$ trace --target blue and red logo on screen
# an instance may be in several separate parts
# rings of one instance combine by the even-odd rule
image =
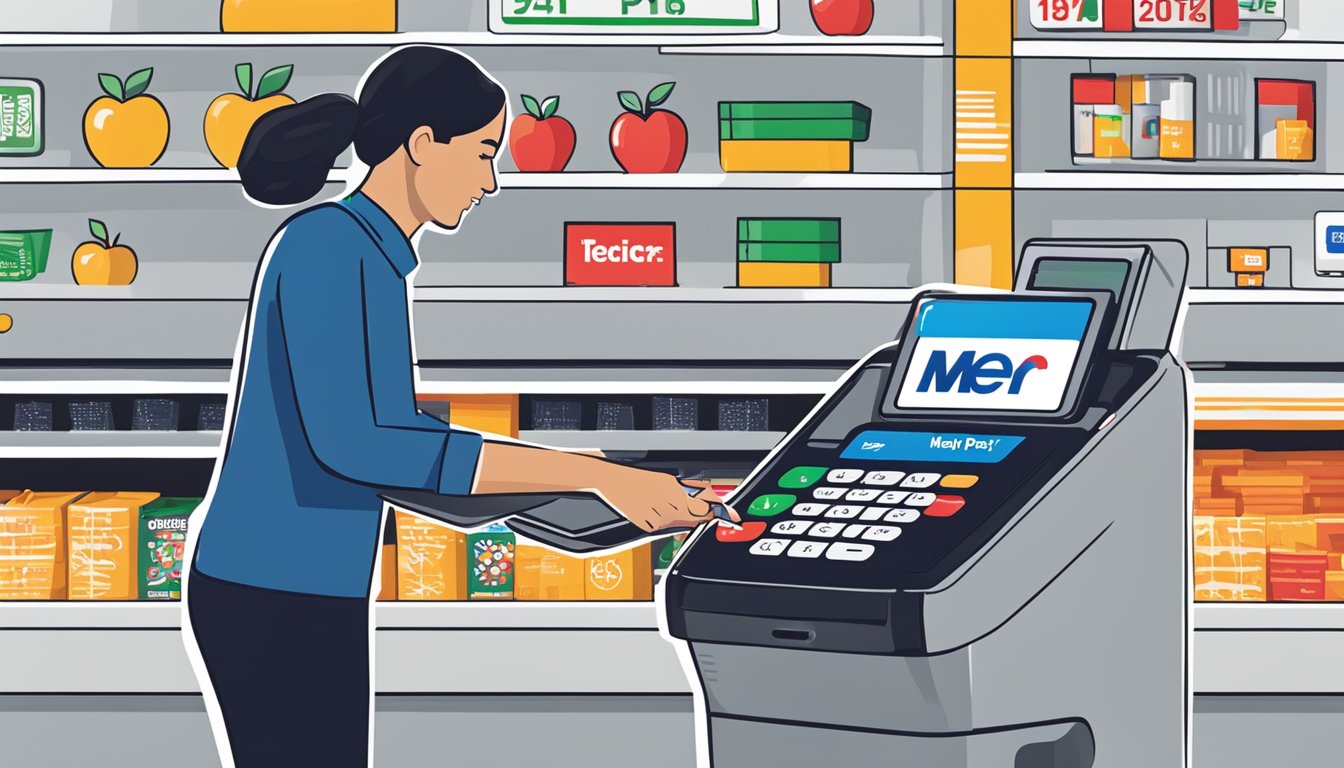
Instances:
[[[930,354],[926,367],[919,381],[917,391],[923,393],[931,389],[942,394],[955,390],[960,393],[990,394],[1000,390],[1006,383],[1009,396],[1019,394],[1029,374],[1034,371],[1048,369],[1048,360],[1040,354],[1032,354],[1016,364],[1007,354],[996,352],[980,354],[973,350],[965,350],[949,363],[946,350],[934,350]]]

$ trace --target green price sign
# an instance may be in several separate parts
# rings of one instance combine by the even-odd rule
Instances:
[[[574,34],[579,33],[634,34],[651,33],[720,33],[773,31],[778,28],[777,8],[760,0],[491,0],[490,28],[493,32]]]

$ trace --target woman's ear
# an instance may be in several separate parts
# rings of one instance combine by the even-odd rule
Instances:
[[[426,154],[435,142],[433,130],[430,126],[419,126],[412,133],[405,144],[410,161],[417,166],[422,165],[426,159]]]

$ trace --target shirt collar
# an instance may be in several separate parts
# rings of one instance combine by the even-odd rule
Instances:
[[[404,279],[420,264],[410,243],[389,215],[370,198],[361,192],[357,192],[349,198],[341,202],[365,224],[374,241],[400,276]]]

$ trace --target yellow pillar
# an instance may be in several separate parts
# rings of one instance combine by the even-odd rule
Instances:
[[[1014,0],[956,0],[954,98],[954,280],[958,283],[1011,289],[1015,259],[1013,233],[1013,66],[1011,57],[1014,25]]]

